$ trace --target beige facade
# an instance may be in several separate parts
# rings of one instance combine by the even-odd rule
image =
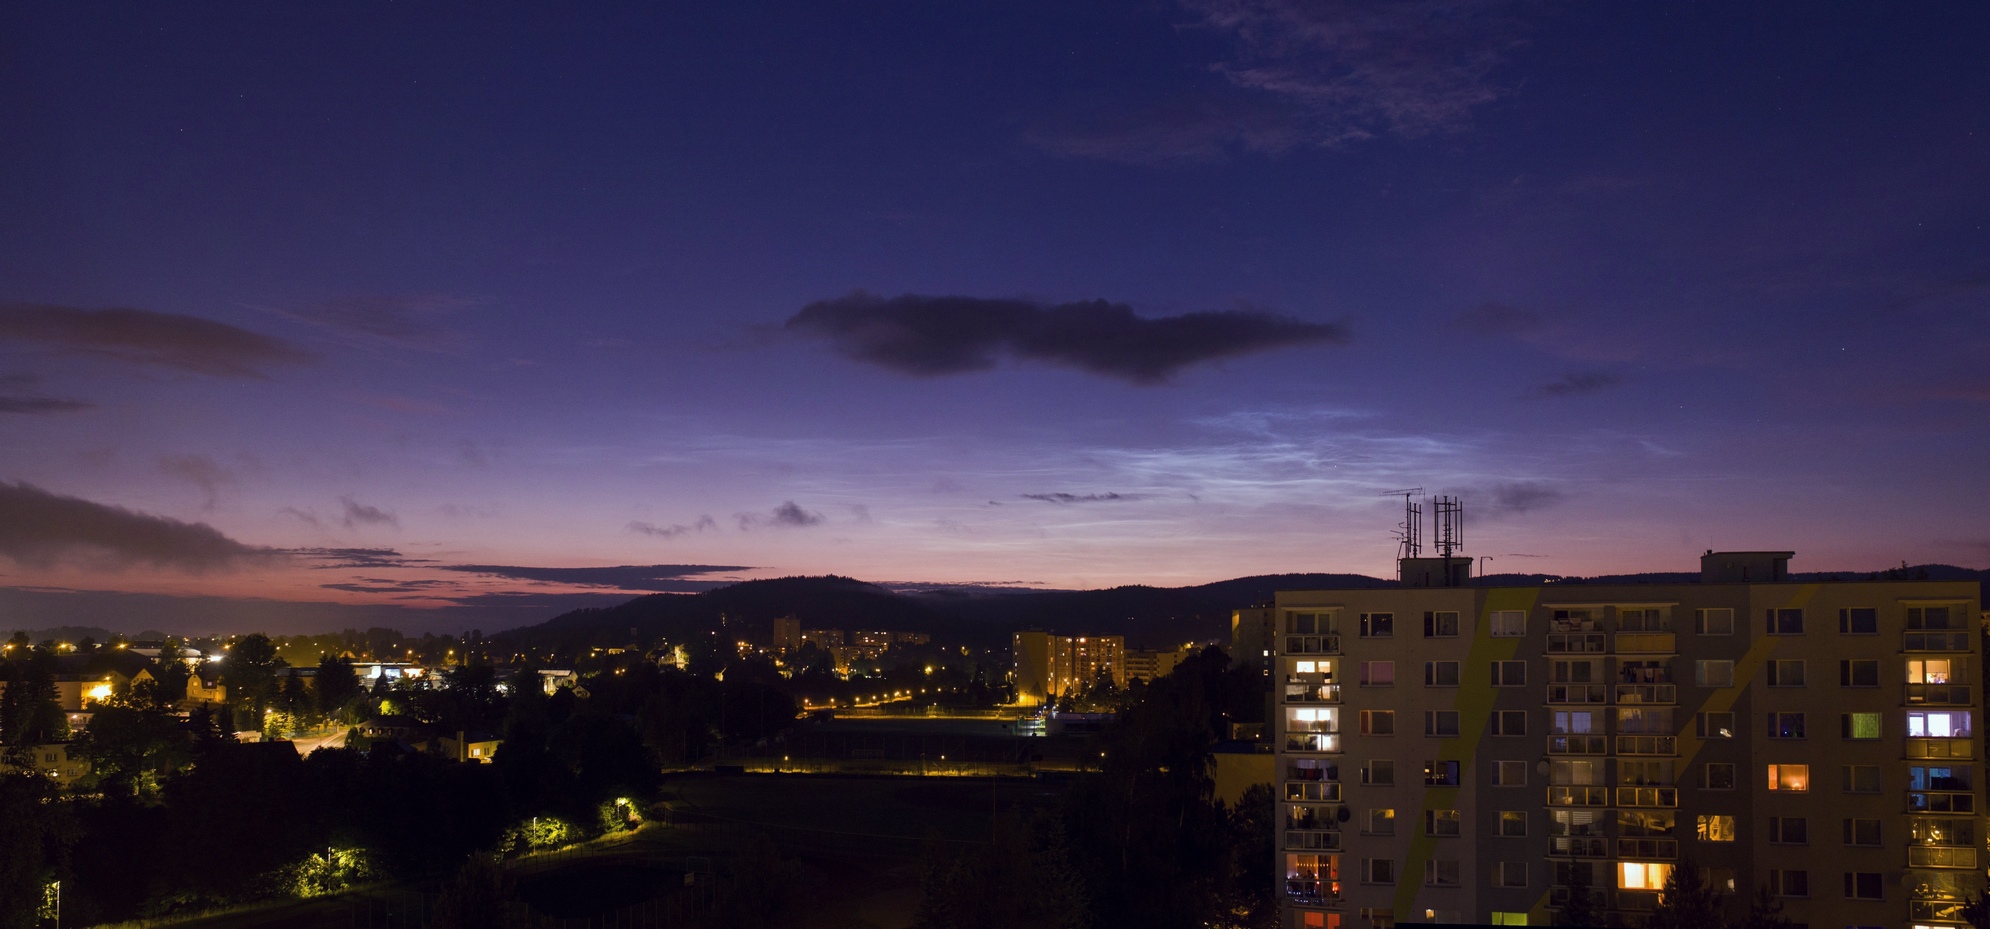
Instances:
[[[1973,582],[1788,583],[1781,567],[1789,553],[1708,553],[1708,582],[1616,586],[1561,584],[1522,588],[1444,587],[1280,592],[1276,601],[1274,738],[1281,805],[1279,866],[1286,879],[1286,926],[1351,927],[1417,922],[1548,924],[1576,868],[1588,871],[1595,898],[1615,923],[1634,924],[1655,904],[1667,872],[1688,857],[1728,893],[1736,916],[1760,886],[1781,898],[1790,920],[1812,926],[1960,926],[1959,902],[1983,883],[1985,824],[1981,812],[1979,587]],[[1748,563],[1750,581],[1730,580]]]
[[[1124,688],[1128,682],[1123,636],[1062,636],[1040,631],[1015,633],[1012,647],[1015,664],[1014,679],[1019,702],[1029,705],[1039,704],[1079,691],[1103,677],[1110,678],[1116,687]]]

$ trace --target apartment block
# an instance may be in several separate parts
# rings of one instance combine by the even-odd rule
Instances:
[[[1583,877],[1608,924],[1635,925],[1656,905],[1670,871],[1689,858],[1728,898],[1734,916],[1761,887],[1781,899],[1795,924],[1820,927],[1961,927],[1960,903],[1984,884],[1982,795],[1980,593],[1976,582],[1894,581],[1790,582],[1787,552],[1706,553],[1700,583],[1478,587],[1460,571],[1404,561],[1402,587],[1279,592],[1274,603],[1276,770],[1280,800],[1279,868],[1285,879],[1287,928],[1348,929],[1434,922],[1545,926]]]
[[[1121,689],[1128,683],[1123,636],[1064,636],[1035,630],[1015,633],[1013,644],[1014,680],[1019,700],[1026,703],[1043,703],[1081,690],[1105,677]]]

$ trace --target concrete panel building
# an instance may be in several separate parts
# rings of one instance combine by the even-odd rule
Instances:
[[[1708,875],[1738,916],[1759,887],[1780,899],[1790,920],[1811,926],[1961,927],[1960,903],[1983,886],[1985,833],[1981,807],[1979,588],[1975,582],[1891,581],[1791,583],[1787,552],[1707,553],[1700,583],[1483,587],[1448,570],[1406,565],[1404,587],[1280,592],[1275,600],[1275,742],[1286,927],[1365,927],[1424,922],[1547,925],[1581,876],[1612,923],[1634,925],[1657,904],[1667,875],[1686,858]]]

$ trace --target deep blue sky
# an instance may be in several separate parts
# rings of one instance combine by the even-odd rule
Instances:
[[[1905,560],[1990,564],[1990,351],[1990,119],[1990,10],[1978,4],[1307,4],[1262,0],[1174,3],[523,5],[42,4],[0,9],[0,522],[0,586],[421,606],[520,603],[516,618],[588,589],[671,589],[673,579],[832,572],[890,581],[1179,584],[1274,571],[1388,571],[1393,504],[1376,492],[1415,484],[1467,497],[1472,551],[1499,569],[1570,573],[1686,569],[1701,548],[1796,548],[1803,569],[1872,569]],[[675,565],[613,577],[522,568]]]

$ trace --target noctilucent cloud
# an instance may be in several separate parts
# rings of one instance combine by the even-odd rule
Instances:
[[[1990,9],[1978,4],[1792,6],[1187,0],[1171,3],[836,4],[10,5],[0,18],[0,589],[17,622],[337,627],[363,615],[410,627],[518,624],[577,604],[753,577],[834,572],[879,581],[1097,587],[1298,571],[1389,572],[1403,486],[1465,497],[1469,548],[1492,571],[1569,574],[1690,569],[1702,548],[1795,548],[1805,570],[1870,570],[1905,561],[1990,564],[1990,71],[1981,67]]]

